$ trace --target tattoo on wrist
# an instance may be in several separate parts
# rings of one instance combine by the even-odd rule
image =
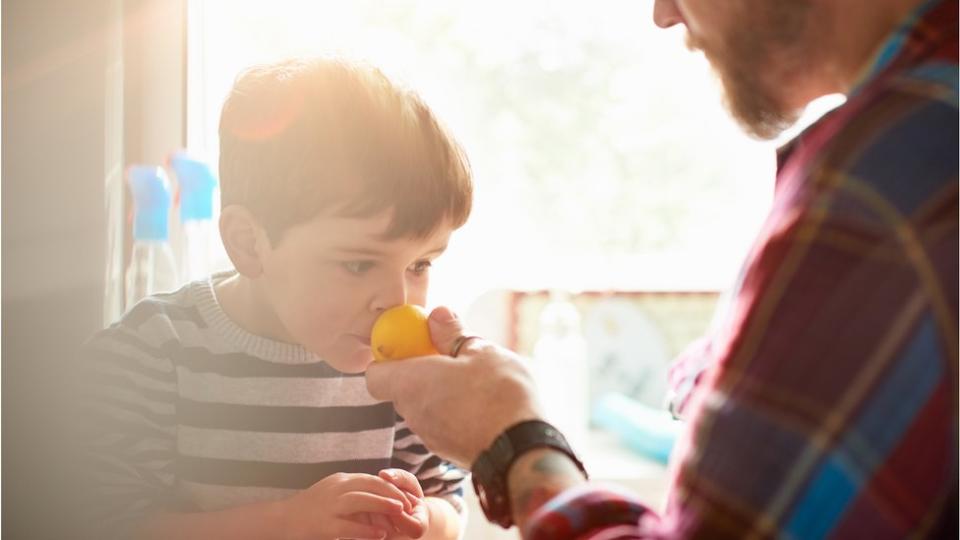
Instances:
[[[549,476],[568,473],[572,471],[579,474],[579,471],[573,466],[569,459],[562,455],[552,452],[545,454],[534,461],[530,468],[535,472],[545,476]]]
[[[569,487],[584,480],[583,475],[567,456],[554,451],[545,451],[534,460],[518,463],[511,472],[510,487],[512,507],[516,521],[520,523],[554,496]]]
[[[537,487],[533,487],[518,494],[515,500],[516,507],[514,511],[516,516],[528,516],[539,508],[554,496],[557,492],[555,488]]]

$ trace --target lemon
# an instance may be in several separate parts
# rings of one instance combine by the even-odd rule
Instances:
[[[378,361],[399,360],[412,357],[439,354],[431,340],[428,323],[428,313],[423,307],[409,304],[403,304],[388,309],[381,314],[374,323],[371,334],[371,347],[374,359]]]

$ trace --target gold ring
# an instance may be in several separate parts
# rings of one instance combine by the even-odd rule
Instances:
[[[450,356],[452,357],[456,357],[465,343],[472,339],[480,339],[480,336],[468,335],[466,336],[462,335],[457,337],[452,346]]]

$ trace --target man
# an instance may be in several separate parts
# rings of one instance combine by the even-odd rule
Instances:
[[[471,468],[487,517],[504,525],[517,524],[528,538],[852,538],[957,537],[958,435],[957,391],[958,207],[958,0],[656,0],[653,19],[661,27],[685,24],[692,47],[702,49],[722,78],[729,108],[750,133],[769,139],[791,124],[805,105],[819,96],[842,91],[848,100],[781,149],[774,207],[744,268],[730,315],[705,348],[709,366],[680,412],[689,419],[687,433],[673,456],[674,481],[665,511],[660,516],[626,494],[601,489],[586,482],[578,461],[555,430],[544,424],[529,375],[511,353],[482,340],[465,338],[457,319],[443,307],[431,314],[431,332],[442,355],[371,367],[366,377],[372,395],[394,401],[400,414],[434,451]]]

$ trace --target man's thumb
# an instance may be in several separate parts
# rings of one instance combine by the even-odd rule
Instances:
[[[431,338],[435,348],[442,354],[449,355],[456,339],[463,334],[463,328],[461,322],[453,312],[447,307],[441,306],[434,309],[429,316],[429,326]]]

